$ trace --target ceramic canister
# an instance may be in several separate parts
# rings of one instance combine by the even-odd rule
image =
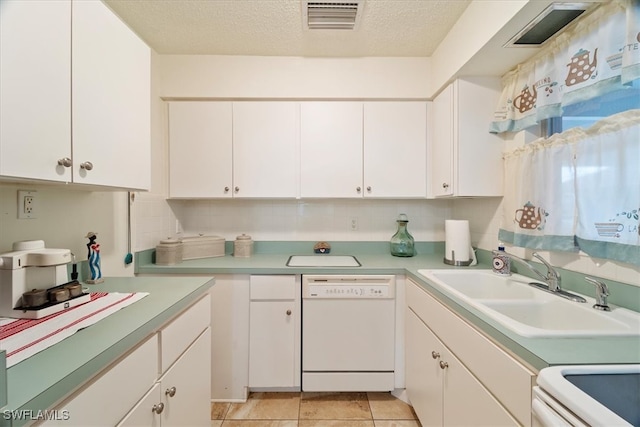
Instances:
[[[177,264],[182,262],[183,252],[183,245],[181,241],[176,239],[166,239],[160,241],[156,248],[156,265],[172,265]]]
[[[250,235],[243,234],[236,237],[236,240],[234,242],[234,257],[250,257],[253,252],[253,242]]]

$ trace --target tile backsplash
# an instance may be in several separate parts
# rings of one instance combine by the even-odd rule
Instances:
[[[321,240],[334,241],[387,241],[396,231],[396,219],[399,213],[406,213],[410,220],[408,229],[417,241],[442,241],[444,237],[444,220],[452,216],[451,202],[444,200],[409,200],[405,201],[363,200],[218,200],[169,201],[162,208],[162,200],[153,200],[142,200],[140,216],[149,216],[151,221],[143,221],[137,234],[139,250],[155,246],[160,238],[206,234],[218,235],[230,240],[243,233],[251,235],[254,240],[287,241]],[[176,233],[176,219],[182,232]]]
[[[444,219],[467,219],[470,223],[472,245],[489,251],[497,247],[498,233],[502,218],[501,198],[487,198],[444,200],[203,200],[167,201],[161,196],[140,192],[136,205],[136,251],[154,248],[161,238],[207,234],[218,235],[230,240],[243,233],[250,234],[255,241],[312,241],[316,240],[339,241],[388,241],[396,229],[395,221],[399,213],[407,213],[409,220],[408,229],[417,241],[444,241]],[[581,253],[539,252],[553,264],[565,269],[640,286],[640,268],[626,264],[593,258]],[[532,250],[508,246],[507,251],[530,259]],[[176,221],[179,225],[181,232],[177,233]]]

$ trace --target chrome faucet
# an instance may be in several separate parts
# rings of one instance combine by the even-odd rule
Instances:
[[[535,252],[531,255],[543,263],[547,270],[546,274],[542,273],[534,267],[526,260],[509,253],[502,252],[502,255],[505,255],[513,261],[517,261],[526,267],[545,283],[546,285],[535,282],[529,283],[530,285],[542,290],[559,295],[560,296],[567,299],[578,302],[587,302],[583,297],[564,291],[561,287],[561,278],[559,272],[539,254]],[[499,251],[493,251],[494,255],[499,254]]]
[[[502,252],[502,255],[506,255],[513,261],[517,261],[526,267],[548,285],[548,290],[554,292],[561,290],[561,279],[560,275],[554,267],[540,256],[536,251],[532,255],[543,263],[547,269],[547,274],[545,275],[535,268],[526,260],[506,252]],[[501,253],[497,251],[493,251],[494,256]]]
[[[609,290],[605,283],[596,279],[586,276],[585,280],[595,285],[596,289],[596,304],[594,304],[593,308],[604,311],[609,311],[611,310],[607,303],[607,297],[610,295]]]

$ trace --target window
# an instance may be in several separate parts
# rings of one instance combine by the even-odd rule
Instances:
[[[624,89],[608,93],[598,97],[589,100],[564,107],[562,116],[543,121],[541,128],[541,136],[550,136],[556,133],[560,133],[569,129],[577,127],[587,128],[599,120],[617,113],[633,109],[640,109],[640,80],[635,80],[632,84]]]

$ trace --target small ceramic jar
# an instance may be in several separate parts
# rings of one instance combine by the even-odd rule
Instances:
[[[25,292],[22,296],[22,307],[38,307],[43,305],[48,302],[48,295],[47,290],[42,290],[35,289]]]
[[[48,291],[49,297],[49,301],[52,303],[56,303],[65,301],[69,299],[70,297],[69,290],[65,288],[53,288],[55,289],[51,289]]]
[[[250,235],[243,234],[236,237],[234,244],[234,257],[251,257],[253,250],[253,242]]]
[[[68,290],[70,298],[73,298],[79,296],[83,293],[81,284],[77,283],[71,283],[66,285],[63,287]]]
[[[166,239],[160,241],[156,248],[156,265],[172,265],[177,264],[182,262],[183,254],[183,245],[181,241],[176,239]]]

